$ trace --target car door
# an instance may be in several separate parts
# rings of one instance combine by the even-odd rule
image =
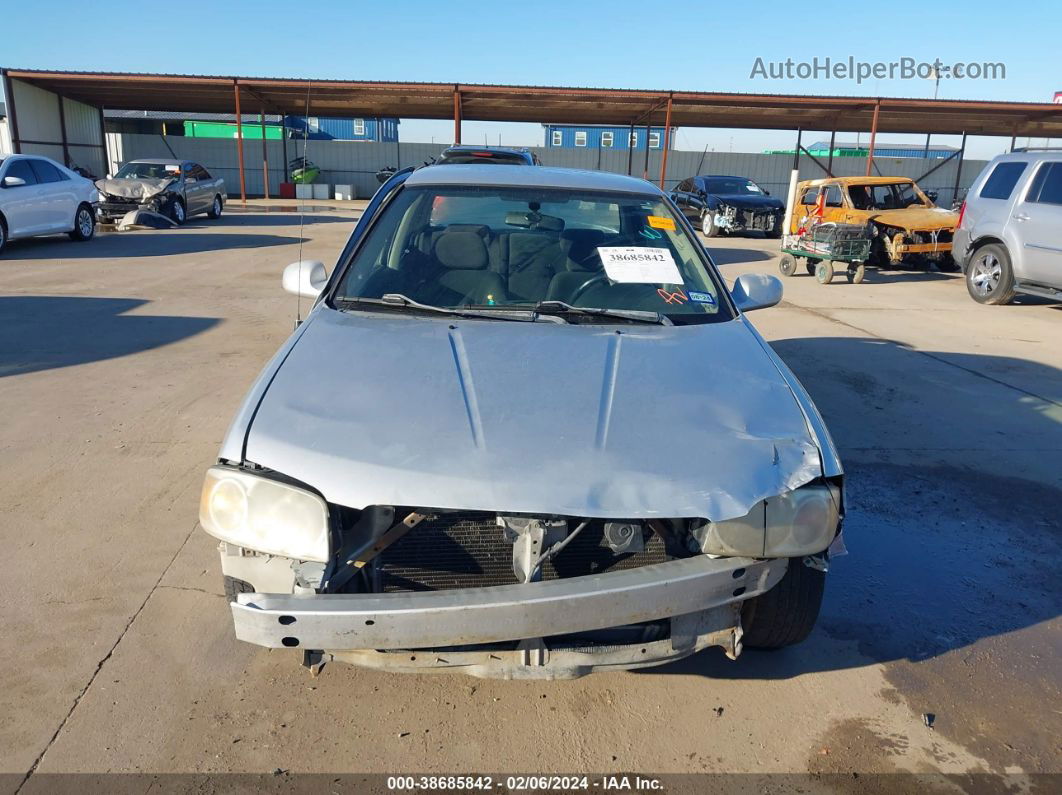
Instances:
[[[189,215],[200,213],[206,210],[208,202],[203,198],[210,188],[208,181],[203,177],[206,173],[204,169],[196,163],[189,162],[184,165],[185,171],[186,196],[188,204],[187,209]]]
[[[77,204],[77,198],[72,186],[72,181],[51,162],[41,158],[27,159],[37,179],[40,205],[46,231],[53,232],[70,231],[73,227]]]
[[[0,210],[4,212],[10,238],[22,237],[39,233],[46,228],[46,211],[41,208],[42,203],[36,176],[27,158],[8,159],[0,178],[0,186],[7,177],[15,177],[24,180],[23,185],[0,187]]]
[[[692,187],[692,180],[686,179],[679,183],[677,187],[672,191],[671,198],[684,215],[689,215],[688,209],[689,193]]]
[[[815,205],[819,192],[819,186],[809,186],[799,191],[797,198],[797,205],[796,212],[793,213],[790,225],[790,233],[795,233],[802,227],[806,225],[808,219],[810,219],[815,210]]]
[[[1033,177],[1023,199],[1014,204],[1006,229],[1021,246],[1014,254],[1014,277],[1020,281],[1027,281],[1053,286],[1062,286],[1062,160],[1042,162]]]
[[[825,192],[825,198],[823,220],[833,222],[848,222],[850,214],[843,204],[841,187],[836,184],[830,184],[822,187]]]

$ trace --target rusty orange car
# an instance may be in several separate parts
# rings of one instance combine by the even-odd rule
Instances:
[[[872,239],[870,263],[880,266],[896,265],[901,263],[920,264],[930,263],[940,270],[953,271],[957,267],[952,257],[952,237],[959,218],[956,212],[937,207],[912,179],[904,177],[836,177],[802,181],[797,186],[796,205],[790,221],[790,233],[796,233],[817,218],[817,202],[821,207],[821,221],[851,224],[866,224]]]

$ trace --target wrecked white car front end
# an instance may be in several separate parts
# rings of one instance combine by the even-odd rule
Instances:
[[[232,609],[238,638],[265,647],[287,647],[371,666],[413,670],[460,669],[476,675],[553,678],[661,663],[718,644],[732,657],[740,653],[742,604],[772,588],[792,565],[821,565],[840,528],[841,468],[822,423],[803,390],[742,316],[727,323],[688,327],[600,328],[346,314],[319,306],[262,375],[232,429],[204,490],[201,522],[222,541],[222,572],[234,582]]]
[[[95,184],[100,195],[100,201],[97,212],[101,223],[112,224],[122,229],[135,227],[168,228],[176,225],[163,214],[167,205],[177,194],[178,178],[113,178],[97,180]]]

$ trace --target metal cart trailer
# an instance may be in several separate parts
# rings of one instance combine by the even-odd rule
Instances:
[[[779,262],[779,270],[785,276],[792,276],[796,272],[799,259],[805,259],[806,271],[824,285],[830,283],[835,275],[835,262],[846,263],[845,275],[849,283],[859,284],[864,280],[871,244],[871,240],[867,227],[859,225],[832,223],[820,223],[808,229],[783,237],[782,256]]]

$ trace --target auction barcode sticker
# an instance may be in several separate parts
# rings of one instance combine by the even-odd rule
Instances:
[[[683,284],[682,278],[672,256],[671,249],[634,246],[630,247],[598,247],[597,249],[606,273],[611,280],[618,283]]]

